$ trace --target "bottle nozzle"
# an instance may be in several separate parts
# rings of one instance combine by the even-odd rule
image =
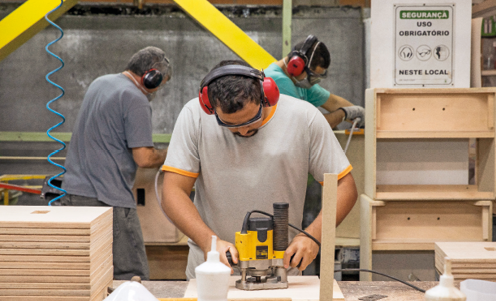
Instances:
[[[216,251],[216,243],[217,237],[214,235],[212,235],[211,247],[211,251]]]

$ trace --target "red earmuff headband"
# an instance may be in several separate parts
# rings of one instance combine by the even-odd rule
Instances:
[[[278,102],[279,96],[279,90],[274,80],[264,75],[263,71],[240,65],[227,65],[215,69],[208,73],[202,81],[201,81],[199,93],[199,101],[201,106],[205,113],[209,115],[214,114],[215,111],[208,97],[208,85],[213,81],[218,78],[229,75],[239,75],[259,79],[261,83],[261,101],[264,107],[274,106]]]

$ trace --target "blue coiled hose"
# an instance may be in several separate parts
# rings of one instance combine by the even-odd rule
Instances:
[[[65,167],[52,161],[51,158],[53,156],[66,148],[66,144],[62,141],[52,136],[49,132],[61,125],[65,122],[65,117],[58,112],[50,108],[50,104],[62,97],[65,93],[64,89],[49,79],[49,76],[58,71],[64,67],[64,63],[62,59],[50,51],[49,51],[48,47],[60,40],[63,36],[63,31],[60,27],[50,20],[49,21],[48,15],[60,8],[63,4],[63,0],[61,1],[60,5],[46,14],[45,18],[48,22],[59,30],[61,34],[58,38],[51,42],[46,45],[45,49],[49,54],[57,59],[61,62],[61,66],[50,72],[46,76],[46,80],[51,84],[60,89],[62,92],[60,95],[48,102],[46,106],[48,110],[54,113],[62,118],[62,121],[47,130],[47,135],[52,139],[62,144],[61,148],[51,153],[47,158],[50,163],[64,170],[56,175],[51,177],[48,181],[48,185],[53,188],[63,192],[63,193],[50,201],[48,204],[50,207],[54,201],[58,200],[67,194],[67,193],[64,189],[57,187],[51,183],[52,180],[63,175],[66,171]]]

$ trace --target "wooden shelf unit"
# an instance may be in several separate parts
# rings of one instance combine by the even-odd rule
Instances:
[[[437,241],[491,241],[493,202],[496,196],[495,131],[495,105],[496,88],[446,89],[366,89],[365,168],[365,193],[360,196],[361,236],[360,247],[360,268],[372,269],[372,251],[413,253],[419,251],[433,251]],[[469,141],[475,141],[475,161],[474,184],[469,184]],[[406,170],[419,177],[414,180],[407,178],[404,184],[390,176],[403,173],[394,169],[399,166],[407,166]],[[452,163],[451,159],[461,160],[462,167],[442,169]],[[449,157],[451,143],[462,148],[455,151],[457,156]],[[447,180],[435,178],[431,181],[432,170],[446,176]],[[371,281],[372,275],[361,273],[360,280]],[[446,162],[429,161],[436,159],[444,159],[446,154]],[[417,149],[408,147],[421,145],[421,153]],[[452,181],[457,176],[458,184]],[[464,142],[467,146],[465,158]],[[424,155],[433,155],[433,159]]]
[[[479,88],[463,89],[459,88],[443,89],[429,89],[367,89],[366,98],[365,161],[365,194],[376,200],[469,200],[487,200],[495,198],[496,177],[495,154],[495,102],[496,88]],[[393,140],[400,141],[414,141],[418,139],[441,141],[445,139],[462,139],[468,142],[470,138],[475,138],[477,152],[475,185],[377,185],[376,173],[377,169],[377,144]]]

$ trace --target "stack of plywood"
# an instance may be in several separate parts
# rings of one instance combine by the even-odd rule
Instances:
[[[455,280],[476,279],[491,281],[496,281],[496,242],[435,242],[435,264],[436,268],[441,275],[444,271],[445,256],[451,258],[452,262],[452,273]]]
[[[0,300],[7,301],[21,300],[52,301],[62,300],[73,301],[100,301],[106,297],[107,287],[112,285],[113,277],[112,236],[112,208],[108,207],[20,206],[3,206],[0,210]]]

